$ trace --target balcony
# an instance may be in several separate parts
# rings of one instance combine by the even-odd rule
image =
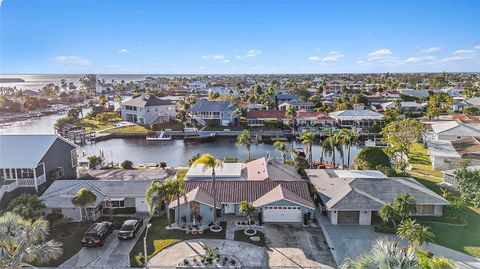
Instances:
[[[13,180],[3,180],[5,181],[0,181],[0,199],[2,198],[5,193],[10,192],[14,190],[19,187],[18,186],[17,181]]]

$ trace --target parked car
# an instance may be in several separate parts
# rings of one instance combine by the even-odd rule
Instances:
[[[129,219],[131,220],[126,220],[123,224],[118,234],[118,238],[122,240],[123,239],[130,239],[135,238],[137,233],[142,226],[143,224],[143,219]]]
[[[82,245],[85,246],[94,246],[92,247],[100,246],[104,245],[107,236],[113,232],[113,226],[112,222],[110,222],[104,221],[106,222],[95,223],[90,227],[84,235],[81,241]]]

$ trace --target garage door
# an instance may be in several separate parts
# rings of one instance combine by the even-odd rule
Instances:
[[[338,211],[338,224],[359,224],[359,211]]]
[[[302,212],[301,207],[289,206],[271,206],[267,207],[264,207],[263,214],[263,218],[264,222],[301,222],[302,220]]]

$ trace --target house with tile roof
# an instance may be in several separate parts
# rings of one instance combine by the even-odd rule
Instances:
[[[57,135],[0,135],[0,203],[2,207],[10,200],[22,193],[29,193],[40,192],[44,190],[46,185],[57,179],[77,177],[77,146]]]
[[[298,110],[297,113],[296,119],[299,126],[314,127],[324,127],[329,128],[334,126],[335,120],[329,116],[328,115],[327,113],[323,112],[308,111],[302,110]]]
[[[141,96],[121,103],[121,116],[122,120],[136,123],[144,125],[158,123],[166,123],[175,120],[176,114],[176,101],[169,98],[162,98],[154,96],[147,96],[143,94]]]
[[[200,166],[190,168],[185,177],[185,187],[187,202],[180,201],[180,217],[187,224],[194,222],[208,225],[213,219],[213,212],[217,212],[218,215],[229,214],[241,216],[240,203],[245,200],[256,206],[264,222],[301,222],[305,213],[312,215],[315,207],[309,193],[307,182],[302,179],[292,167],[276,161],[267,161],[264,157],[245,163],[224,163],[225,166],[216,168],[216,197],[213,196],[213,183],[211,179],[211,169],[205,170]],[[178,206],[177,201],[172,201],[168,207],[175,210]],[[216,210],[213,209],[213,202],[216,198]]]
[[[337,111],[329,113],[329,116],[335,120],[337,125],[343,128],[355,127],[358,128],[367,128],[365,129],[371,128],[374,124],[378,124],[380,127],[384,125],[383,116],[382,114],[369,110],[340,110],[342,111]]]
[[[319,195],[322,202],[322,206],[326,211],[329,219],[332,225],[347,224],[372,225],[380,222],[379,211],[386,204],[392,203],[400,194],[407,194],[416,201],[417,211],[415,215],[430,216],[441,216],[443,212],[443,206],[450,204],[445,199],[418,182],[411,178],[401,177],[388,177],[377,171],[356,171],[311,169],[307,169],[306,173]]]
[[[298,101],[286,101],[288,102],[284,102],[278,105],[279,110],[281,110],[285,111],[291,108],[293,108],[296,110],[294,111],[303,110],[309,111],[313,110],[314,106],[314,103],[309,101],[304,102]]]
[[[285,122],[287,119],[285,111],[281,110],[252,110],[247,112],[247,120],[248,126],[265,126],[265,123],[270,122]]]

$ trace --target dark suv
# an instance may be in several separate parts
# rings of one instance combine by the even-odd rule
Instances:
[[[137,233],[142,226],[143,224],[143,219],[129,219],[131,220],[126,220],[123,224],[118,234],[118,238],[121,239],[128,239],[135,238]]]
[[[103,246],[108,235],[112,233],[113,229],[113,227],[112,222],[110,222],[104,221],[106,222],[95,223],[90,227],[84,235],[81,241],[82,245],[85,246],[92,246],[94,247],[99,246]]]

